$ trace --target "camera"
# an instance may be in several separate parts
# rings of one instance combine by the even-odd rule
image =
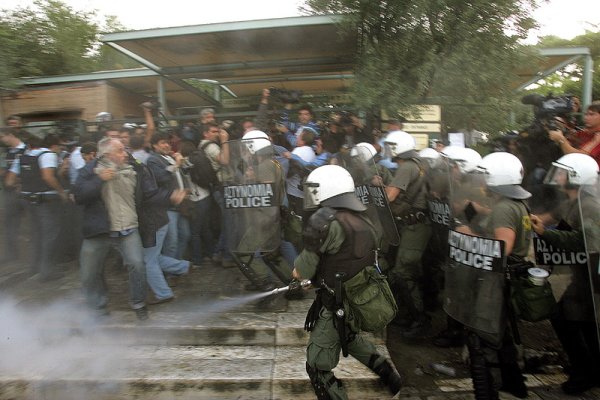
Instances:
[[[276,96],[281,102],[289,104],[298,103],[300,100],[301,95],[302,97],[303,92],[298,90],[289,90],[272,87],[268,89],[272,96]]]
[[[534,122],[525,130],[530,134],[536,136],[546,136],[548,130],[552,130],[559,129],[556,124],[555,117],[559,116],[568,120],[573,109],[573,96],[568,95],[560,96],[554,96],[551,94],[544,96],[537,94],[532,94],[522,97],[521,103],[534,106]]]
[[[517,143],[521,156],[525,172],[524,184],[528,187],[541,184],[545,173],[554,161],[562,155],[560,148],[548,138],[548,131],[559,129],[567,136],[567,128],[559,127],[556,122],[556,117],[560,117],[567,121],[569,120],[573,109],[573,96],[565,95],[561,96],[530,94],[521,99],[522,104],[532,105],[534,109],[534,119],[532,123],[518,134]]]

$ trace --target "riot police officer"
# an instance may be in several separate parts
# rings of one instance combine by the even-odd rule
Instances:
[[[291,281],[291,269],[279,253],[282,233],[280,207],[285,194],[282,167],[274,158],[273,146],[268,136],[262,131],[254,130],[244,134],[243,139],[227,142],[231,151],[241,155],[238,159],[233,160],[227,165],[229,179],[223,184],[224,202],[224,211],[232,222],[233,228],[226,231],[227,239],[231,246],[231,252],[242,273],[249,279],[250,284],[245,288],[249,290],[269,291],[275,288],[272,278],[273,273],[281,281],[287,284]]]
[[[401,378],[390,362],[346,320],[336,307],[343,292],[341,281],[347,282],[366,268],[375,265],[378,238],[371,222],[364,213],[366,208],[355,195],[355,183],[348,171],[336,165],[328,165],[317,168],[309,174],[305,183],[304,208],[308,210],[319,208],[310,217],[304,232],[305,248],[295,261],[293,275],[295,279],[309,278],[319,288],[316,299],[308,313],[305,328],[311,332],[307,350],[306,369],[318,399],[347,399],[345,391],[340,380],[335,377],[332,371],[339,362],[340,351],[347,352],[378,374],[394,395],[401,389]]]
[[[577,395],[599,384],[600,380],[600,353],[598,339],[598,327],[594,311],[594,300],[591,293],[599,293],[590,273],[598,269],[587,270],[588,263],[586,262],[568,265],[555,265],[549,280],[555,287],[566,286],[564,292],[555,294],[558,304],[558,313],[551,320],[552,326],[568,357],[570,366],[568,379],[560,386],[564,392],[571,395]],[[585,228],[581,221],[586,220],[589,226],[596,225],[600,209],[600,202],[592,189],[597,183],[599,166],[592,157],[584,154],[572,153],[563,156],[554,162],[545,179],[545,183],[557,187],[566,194],[567,198],[562,206],[562,220],[557,229],[546,229],[540,217],[532,216],[533,229],[539,237],[552,246],[568,252],[597,252],[597,237],[591,249],[584,246],[584,232]]]
[[[390,205],[391,210],[396,220],[400,239],[394,266],[388,272],[390,283],[397,297],[401,313],[397,319],[398,324],[403,328],[403,336],[409,338],[420,337],[427,333],[431,327],[430,317],[424,312],[423,297],[420,285],[422,277],[422,264],[421,260],[431,235],[431,229],[427,215],[425,168],[415,149],[416,145],[415,138],[403,131],[393,131],[388,134],[385,140],[386,156],[390,157],[392,161],[397,163],[398,167],[391,182],[385,189]]]
[[[508,392],[519,398],[527,398],[527,390],[517,359],[517,352],[508,318],[507,302],[504,296],[504,271],[490,267],[488,271],[484,268],[463,268],[479,282],[479,287],[459,288],[454,289],[474,291],[478,288],[482,290],[472,303],[461,305],[471,313],[462,321],[468,328],[467,343],[469,349],[471,373],[476,399],[497,399],[499,390]],[[532,195],[522,188],[523,168],[519,159],[510,153],[496,152],[484,157],[478,167],[483,173],[486,190],[494,204],[485,224],[484,240],[490,239],[490,243],[503,243],[503,251],[488,251],[490,256],[508,257],[513,260],[522,261],[528,254],[532,238],[532,230],[527,199]],[[446,287],[446,291],[453,289]],[[483,314],[487,318],[480,318]]]

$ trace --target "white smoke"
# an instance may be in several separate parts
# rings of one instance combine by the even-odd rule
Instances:
[[[132,348],[121,338],[111,338],[105,335],[99,335],[100,323],[84,306],[58,302],[41,306],[20,306],[12,299],[0,299],[0,375],[5,377],[31,379],[82,379],[117,378],[118,371],[125,371]]]

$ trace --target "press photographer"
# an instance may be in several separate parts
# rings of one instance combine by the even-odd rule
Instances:
[[[573,132],[567,132],[563,129],[554,129],[550,128],[548,131],[548,136],[551,141],[557,144],[562,154],[581,153],[592,156],[600,166],[600,101],[596,101],[587,107],[584,117],[584,129]]]
[[[567,138],[576,128],[569,123],[574,107],[574,96],[555,96],[551,95],[545,96],[537,94],[530,94],[522,97],[522,104],[533,105],[534,119],[530,125],[519,133],[518,145],[525,171],[524,185],[529,187],[541,184],[546,173],[552,162],[562,155],[561,150],[548,136],[548,131],[560,130]]]

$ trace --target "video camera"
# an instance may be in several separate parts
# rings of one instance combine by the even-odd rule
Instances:
[[[303,92],[298,90],[289,90],[272,87],[268,89],[272,96],[276,96],[281,102],[288,104],[298,103],[300,100],[301,95],[302,97]]]
[[[525,130],[530,134],[536,136],[538,135],[547,136],[547,130],[559,129],[555,122],[554,118],[558,116],[562,117],[568,120],[573,109],[573,96],[568,95],[560,96],[554,96],[550,94],[547,96],[536,94],[530,94],[523,97],[520,101],[524,104],[534,106],[534,122]]]

